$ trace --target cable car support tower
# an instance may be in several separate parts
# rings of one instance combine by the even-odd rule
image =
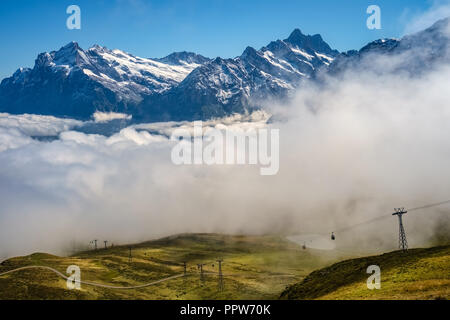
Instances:
[[[405,253],[408,249],[408,245],[404,228],[402,220],[402,216],[408,212],[403,208],[395,208],[395,213],[391,214],[398,216],[399,224],[399,248],[403,250]]]

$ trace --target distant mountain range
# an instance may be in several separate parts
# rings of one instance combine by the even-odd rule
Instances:
[[[383,39],[372,42],[365,46],[360,51],[352,50],[338,56],[330,67],[327,72],[334,75],[346,70],[353,70],[362,66],[378,73],[389,72],[403,72],[413,76],[443,65],[450,63],[450,18],[446,18],[438,21],[431,27],[423,31],[410,35],[405,36],[401,39]],[[375,60],[374,55],[387,58]]]
[[[69,117],[82,120],[90,119],[96,111],[131,114],[134,120],[151,122],[158,121],[207,119],[238,113],[247,113],[260,107],[262,101],[272,98],[281,99],[287,98],[291,92],[300,87],[304,80],[316,77],[319,72],[336,75],[350,68],[355,68],[376,53],[390,58],[399,57],[404,60],[398,67],[413,73],[418,73],[439,63],[449,62],[449,42],[450,28],[448,18],[438,22],[427,30],[405,37],[401,40],[387,39],[372,42],[360,50],[341,53],[333,49],[318,35],[305,35],[297,28],[287,39],[274,41],[259,50],[247,47],[241,56],[231,59],[210,59],[194,53],[184,52],[174,53],[164,58],[152,59],[140,58],[119,50],[112,50],[96,45],[85,51],[74,41],[57,51],[39,54],[33,69],[21,68],[10,77],[3,80],[0,85],[0,111],[15,114],[28,113]],[[403,56],[406,51],[414,53]]]

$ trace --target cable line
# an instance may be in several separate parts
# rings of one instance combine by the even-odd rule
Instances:
[[[450,203],[450,200],[445,201],[441,202],[428,205],[427,205],[420,207],[413,208],[408,210],[408,212],[424,209],[430,208],[443,205],[449,203]]]
[[[392,214],[388,214],[390,215],[385,215],[374,218],[357,224],[341,228],[334,231],[334,233],[338,233],[347,231],[357,227],[387,218],[392,216]],[[406,211],[410,212],[435,207],[450,203],[450,200],[440,202],[426,205],[419,207],[413,208]]]

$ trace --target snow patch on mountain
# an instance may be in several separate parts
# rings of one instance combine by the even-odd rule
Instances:
[[[82,70],[84,73],[107,88],[121,93],[122,98],[141,101],[141,96],[165,92],[185,79],[185,77],[201,64],[195,60],[183,61],[169,61],[166,63],[155,60],[138,57],[117,49],[111,50],[97,45],[91,48],[87,51],[87,55],[91,63],[87,64],[87,68]],[[207,58],[202,59],[207,60]]]

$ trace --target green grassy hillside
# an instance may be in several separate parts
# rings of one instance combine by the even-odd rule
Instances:
[[[65,280],[49,270],[42,269],[22,270],[18,272],[0,276],[0,299],[229,299],[277,299],[286,286],[298,282],[314,270],[349,257],[339,253],[315,250],[303,250],[298,246],[279,237],[271,236],[231,236],[212,234],[189,234],[152,241],[132,246],[132,262],[128,262],[129,246],[117,246],[113,248],[84,252],[68,257],[60,257],[39,253],[24,257],[11,258],[0,265],[0,273],[21,267],[35,265],[52,267],[64,274],[69,265],[78,265],[81,269],[81,280],[117,286],[129,286],[142,284],[183,273],[182,261],[187,261],[189,275],[139,289],[115,289],[103,288],[82,284],[81,290],[67,291]],[[219,257],[223,259],[224,291],[218,291],[218,267],[216,261]],[[205,264],[204,269],[207,274],[201,280],[197,266],[199,263]]]
[[[313,272],[301,282],[291,286],[282,293],[281,298],[286,299],[408,299],[450,299],[450,246],[444,246],[425,249],[413,249],[405,253],[398,251],[370,257],[347,260]],[[369,265],[378,265],[381,269],[381,290],[369,290],[366,283],[369,276],[366,272]]]

